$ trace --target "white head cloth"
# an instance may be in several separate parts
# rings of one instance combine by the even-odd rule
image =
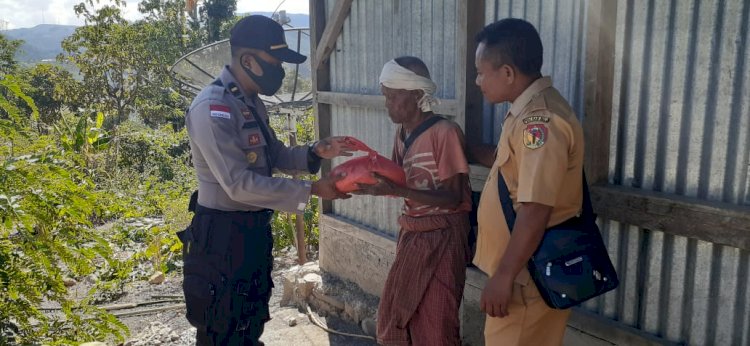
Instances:
[[[436,90],[437,86],[431,79],[420,76],[408,69],[401,66],[395,60],[391,60],[384,65],[379,78],[380,84],[392,89],[407,90],[422,90],[424,93],[423,97],[418,101],[418,105],[423,112],[430,112],[435,105],[440,103],[433,95]]]

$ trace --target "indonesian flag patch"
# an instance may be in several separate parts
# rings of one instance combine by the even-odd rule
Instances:
[[[231,119],[230,109],[228,106],[222,105],[210,105],[210,116],[216,118]]]

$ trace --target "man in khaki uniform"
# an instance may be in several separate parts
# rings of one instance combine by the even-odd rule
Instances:
[[[485,339],[487,345],[561,345],[570,311],[551,309],[542,299],[525,266],[538,245],[545,230],[578,214],[582,206],[583,131],[571,107],[553,86],[551,79],[540,74],[543,53],[541,41],[537,31],[530,23],[519,19],[505,19],[486,26],[477,37],[479,44],[476,54],[477,82],[487,100],[493,103],[512,102],[512,107],[505,117],[495,156],[491,148],[472,147],[470,154],[476,161],[492,167],[481,196],[478,211],[479,232],[474,263],[489,276],[480,301],[482,311],[486,312]],[[498,172],[505,180],[517,215],[512,235],[505,220],[498,194]]]

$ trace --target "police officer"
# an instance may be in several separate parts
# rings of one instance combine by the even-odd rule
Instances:
[[[189,322],[197,328],[197,345],[259,345],[264,323],[269,320],[268,304],[273,283],[271,278],[273,241],[270,225],[273,210],[302,213],[312,195],[333,199],[350,197],[335,190],[335,182],[342,177],[326,177],[314,182],[272,177],[272,171],[317,173],[321,159],[352,155],[341,137],[333,137],[322,140],[310,146],[287,147],[277,139],[269,124],[265,108],[257,94],[272,95],[281,87],[284,73],[281,62],[300,64],[307,58],[289,49],[281,25],[266,17],[254,15],[242,19],[232,28],[230,40],[232,57],[231,65],[225,67],[216,81],[202,90],[192,103],[186,117],[192,156],[199,183],[197,198],[191,202],[195,215],[189,228],[179,234],[183,243],[184,265],[184,291]]]

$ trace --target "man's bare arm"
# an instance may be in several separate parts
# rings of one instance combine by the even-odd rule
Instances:
[[[496,271],[489,279],[483,291],[480,301],[480,309],[493,317],[504,317],[508,315],[508,308],[511,299],[513,283],[515,278],[528,261],[538,246],[542,238],[553,207],[535,203],[522,203],[518,211],[510,241]]]
[[[505,276],[514,279],[526,264],[539,245],[544,233],[553,208],[549,206],[537,203],[521,203],[521,207],[519,208],[510,241],[498,268],[495,275]]]
[[[466,174],[457,174],[444,181],[441,189],[437,190],[420,190],[399,186],[389,181],[387,178],[377,175],[378,183],[373,185],[359,184],[360,190],[352,192],[352,194],[381,196],[379,195],[387,195],[403,197],[420,203],[443,208],[452,208],[460,205],[463,200],[463,190],[468,183]]]

